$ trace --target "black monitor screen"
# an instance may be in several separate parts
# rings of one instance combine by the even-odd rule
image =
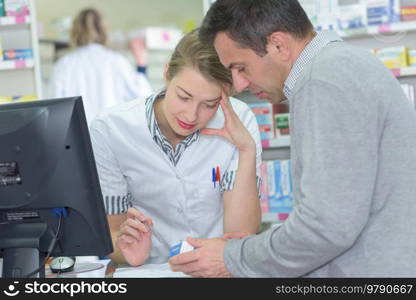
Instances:
[[[3,277],[22,277],[28,275],[32,269],[39,267],[48,252],[53,256],[82,256],[86,255],[105,256],[112,252],[112,245],[87,125],[81,97],[66,98],[6,104],[0,105],[0,253],[3,258]]]

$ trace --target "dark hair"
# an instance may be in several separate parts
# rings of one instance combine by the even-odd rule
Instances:
[[[289,33],[294,37],[300,39],[304,38],[313,31],[313,26],[302,7],[297,0],[218,0],[213,3],[203,21],[200,31],[200,39],[209,43],[213,43],[216,35],[220,32],[225,32],[230,38],[244,47],[250,48],[260,55],[264,55],[268,52],[266,51],[267,39],[271,33],[279,31]]]
[[[231,72],[222,65],[212,44],[202,43],[199,38],[197,28],[183,37],[177,45],[168,64],[167,74],[167,79],[171,80],[186,67],[191,67],[196,69],[208,80],[216,83],[222,86],[225,84],[232,85],[232,81]]]
[[[100,13],[97,9],[93,8],[86,8],[79,12],[78,16],[74,19],[71,31],[71,42],[72,46],[78,47],[94,43],[105,45],[107,41],[107,34],[105,26],[104,26],[102,17]]]

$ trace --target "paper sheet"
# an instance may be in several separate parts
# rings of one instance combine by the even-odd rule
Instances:
[[[113,275],[113,278],[157,278],[178,277],[192,277],[181,272],[173,272],[170,268],[168,262],[163,264],[147,264],[137,267],[117,268]]]

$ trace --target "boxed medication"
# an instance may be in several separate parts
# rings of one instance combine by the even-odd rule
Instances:
[[[283,160],[281,161],[277,160],[267,162],[268,169],[269,193],[269,211],[275,213],[290,213],[293,209],[293,193],[291,173],[291,164],[290,160]]]
[[[20,17],[29,15],[29,1],[27,0],[3,0],[4,2],[5,12],[7,16],[11,16]]]
[[[318,0],[320,1],[316,1],[317,9],[317,27],[316,25],[317,30],[328,30],[326,29],[332,30],[336,29],[337,17],[337,1],[331,0]]]
[[[2,56],[4,60],[17,60],[32,59],[33,57],[33,53],[32,49],[28,48],[26,49],[12,49],[4,50],[3,52],[3,56]]]
[[[404,46],[398,46],[396,47],[390,47],[382,48],[377,50],[376,55],[384,64],[387,68],[394,69],[398,68],[407,67],[408,65],[408,49]]]
[[[276,138],[280,137],[281,136],[289,135],[290,133],[289,125],[290,115],[289,113],[278,113],[280,114],[275,114],[275,134]]]
[[[270,140],[274,138],[273,121],[273,109],[272,104],[268,103],[255,103],[253,104],[249,104],[249,106],[255,115],[259,127],[261,143],[263,147],[270,147]]]
[[[367,0],[367,24],[371,26],[372,25],[378,25],[392,23],[400,21],[400,4],[399,0]]]
[[[0,0],[0,17],[6,16],[5,15],[4,0]]]
[[[416,66],[416,49],[412,49],[408,51],[408,58],[409,66]]]
[[[401,21],[416,21],[416,5],[412,6],[405,6],[401,7]]]
[[[176,244],[170,247],[169,257],[172,257],[179,254],[190,251],[194,250],[194,247],[192,246],[186,241],[181,240]]]
[[[20,101],[32,101],[37,100],[37,96],[35,95],[24,95],[22,96],[0,96],[0,103],[4,103]]]
[[[338,0],[337,23],[338,29],[342,30],[359,28],[363,27],[367,24],[366,15],[366,7],[361,0]]]
[[[260,188],[260,202],[262,214],[263,213],[269,212],[269,198],[268,200],[269,194],[269,186],[268,177],[267,166],[267,162],[263,161],[260,166],[260,175],[261,179]]]

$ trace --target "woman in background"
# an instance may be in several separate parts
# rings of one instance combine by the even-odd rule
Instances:
[[[58,60],[54,68],[51,79],[51,97],[55,98],[82,95],[84,106],[88,123],[90,123],[103,108],[112,106],[118,103],[135,99],[145,99],[152,91],[146,76],[142,73],[136,71],[122,55],[107,48],[107,31],[103,23],[101,14],[95,8],[88,8],[81,11],[74,20],[71,31],[71,46],[76,49]],[[144,58],[145,52],[144,45],[136,42],[132,47],[138,70],[143,71],[145,66]]]

